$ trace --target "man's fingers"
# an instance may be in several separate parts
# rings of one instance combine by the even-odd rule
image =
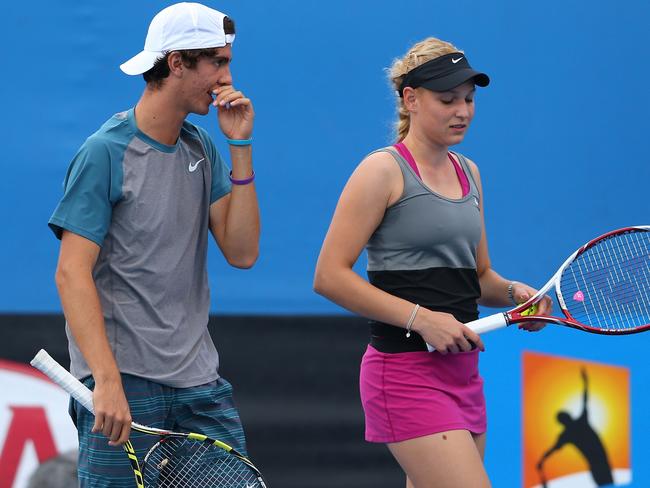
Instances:
[[[237,105],[250,104],[250,100],[244,96],[244,94],[240,91],[236,90],[232,86],[221,88],[212,91],[216,96],[213,102],[213,106],[228,106]],[[245,102],[241,102],[240,100],[245,100]]]
[[[110,441],[109,440],[109,445],[114,446],[122,445],[128,440],[130,433],[131,426],[129,421],[121,424],[121,428],[115,432],[115,438],[112,437]]]
[[[104,420],[104,415],[100,413],[96,413],[95,420],[91,431],[94,433],[101,432],[103,428]]]
[[[231,106],[249,106],[251,105],[251,101],[249,98],[243,97],[235,100],[231,102],[230,103]]]
[[[243,94],[238,91],[227,94],[222,97],[221,96],[217,98],[219,105],[222,106],[226,105],[228,103],[232,104],[235,101],[243,98]]]
[[[106,416],[104,422],[102,429],[102,434],[110,439],[111,439],[112,434],[113,430],[114,422],[110,417]]]
[[[116,421],[114,422],[113,423],[112,427],[109,437],[108,435],[110,442],[115,442],[119,440],[122,432],[123,427],[123,423]]]

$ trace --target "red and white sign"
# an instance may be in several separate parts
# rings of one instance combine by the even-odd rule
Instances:
[[[78,445],[76,430],[67,412],[69,397],[63,390],[38,371],[28,365],[0,359],[0,488],[25,488],[30,476],[39,464],[63,452],[76,449]]]

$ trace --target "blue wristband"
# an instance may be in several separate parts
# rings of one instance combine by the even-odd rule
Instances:
[[[237,146],[244,146],[251,145],[252,143],[252,138],[248,138],[250,139],[226,139],[228,144],[230,145]]]

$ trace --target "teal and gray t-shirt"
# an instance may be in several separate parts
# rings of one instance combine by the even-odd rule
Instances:
[[[133,109],[115,115],[84,143],[70,164],[64,183],[64,194],[48,223],[59,239],[64,229],[97,243],[101,248],[93,273],[103,310],[108,338],[121,371],[175,387],[196,386],[218,378],[218,354],[207,329],[210,301],[206,267],[210,205],[230,192],[229,170],[206,132],[188,122],[184,122],[178,142],[174,146],[163,145],[138,130]],[[70,345],[71,371],[77,377],[88,376],[90,371],[66,325]]]

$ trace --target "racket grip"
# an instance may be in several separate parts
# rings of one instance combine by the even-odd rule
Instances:
[[[477,320],[466,323],[465,325],[478,334],[480,334],[504,327],[508,325],[505,313],[498,313]],[[436,351],[431,345],[427,344],[427,349],[431,352]]]
[[[92,392],[50,356],[45,350],[41,349],[32,360],[30,364],[34,367],[42,372],[54,382],[60,386],[76,400],[82,404],[85,408],[94,413],[92,397]]]

